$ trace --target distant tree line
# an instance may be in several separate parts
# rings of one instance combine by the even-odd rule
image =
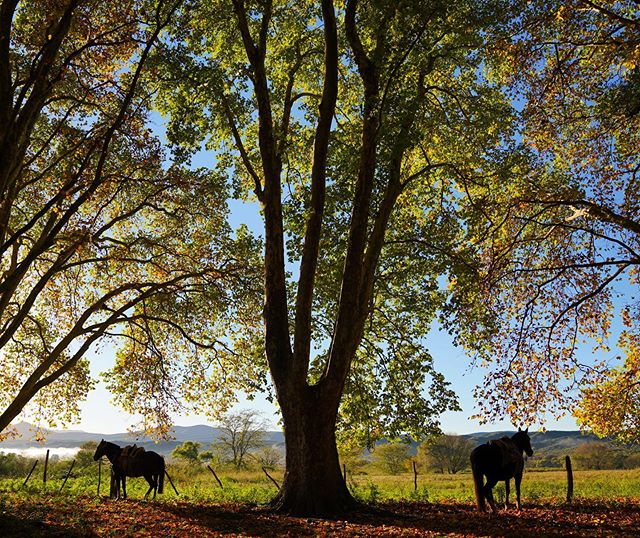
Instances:
[[[399,441],[378,444],[367,457],[365,450],[353,447],[340,451],[341,460],[353,475],[364,473],[373,466],[384,473],[399,474],[411,470],[413,460],[421,472],[431,472],[447,474],[455,474],[469,469],[469,454],[476,444],[463,436],[447,434],[427,439],[418,445],[414,456],[410,443]],[[563,468],[566,454],[571,457],[576,469],[596,470],[613,469],[627,469],[640,468],[640,451],[637,447],[617,445],[606,441],[597,441],[584,443],[567,449],[537,449],[534,456],[527,461],[527,466],[531,468],[543,469]]]
[[[366,474],[375,471],[396,476],[411,471],[414,460],[420,473],[454,474],[468,470],[469,454],[476,444],[463,436],[447,434],[427,439],[418,445],[414,454],[410,442],[392,441],[379,444],[370,452],[363,447],[351,446],[340,449],[340,460],[350,475]],[[197,467],[207,464],[239,470],[258,467],[277,468],[283,464],[284,449],[266,444],[266,426],[259,413],[252,411],[226,414],[220,426],[220,434],[208,447],[202,443],[187,440],[176,447],[171,454],[174,461],[183,463],[188,467]],[[636,447],[615,445],[604,440],[584,443],[569,449],[540,449],[526,462],[529,468],[544,469],[563,468],[565,455],[570,455],[576,469],[589,470],[629,469],[640,468],[640,450]],[[35,460],[18,454],[0,452],[0,477],[17,478],[26,476]],[[91,466],[96,443],[87,441],[75,456],[76,462],[74,474],[82,474]],[[70,463],[53,454],[48,462],[52,475],[65,473]]]

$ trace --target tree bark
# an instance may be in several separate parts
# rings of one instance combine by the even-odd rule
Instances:
[[[264,2],[258,43],[252,35],[245,0],[233,0],[234,10],[251,69],[259,122],[259,144],[264,184],[263,192],[257,188],[263,207],[265,223],[265,350],[283,419],[286,447],[286,470],[282,487],[271,505],[276,511],[299,516],[329,516],[345,513],[356,506],[341,471],[336,445],[335,431],[338,409],[348,371],[362,337],[372,285],[373,271],[367,271],[366,258],[374,269],[383,241],[384,231],[401,186],[395,184],[386,197],[386,205],[371,248],[367,250],[372,195],[376,171],[379,93],[378,74],[375,63],[369,58],[358,34],[356,22],[357,0],[347,1],[345,17],[346,32],[364,85],[364,114],[358,175],[354,197],[337,316],[328,359],[321,380],[314,386],[308,385],[313,298],[324,212],[328,151],[338,89],[338,42],[333,0],[322,0],[325,41],[325,67],[323,93],[316,133],[311,178],[311,211],[307,219],[296,301],[293,350],[287,296],[281,190],[282,157],[278,152],[265,59],[268,28],[272,13],[271,1]],[[286,98],[283,125],[287,126],[290,98]],[[234,133],[241,156],[244,148]],[[248,173],[258,168],[248,163]],[[382,52],[382,40],[376,50]]]
[[[336,445],[335,426],[337,415],[337,408],[320,401],[318,392],[315,387],[308,387],[303,398],[293,398],[282,408],[285,427],[286,459],[286,470],[283,483],[277,496],[272,502],[272,507],[278,512],[300,516],[328,516],[342,514],[354,508],[357,504],[348,489],[341,471]]]

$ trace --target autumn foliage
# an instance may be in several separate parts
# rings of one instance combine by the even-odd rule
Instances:
[[[482,421],[508,417],[515,425],[573,412],[585,428],[626,441],[637,441],[640,404],[640,301],[634,296],[640,263],[640,136],[640,20],[637,1],[537,0],[384,1],[184,0],[0,0],[0,436],[22,412],[49,424],[69,422],[94,384],[89,362],[104,345],[115,353],[115,364],[103,375],[117,405],[142,417],[142,429],[166,437],[174,414],[185,407],[219,418],[243,392],[263,391],[279,405],[287,445],[286,470],[274,507],[294,515],[338,515],[356,507],[341,470],[336,444],[373,447],[381,438],[423,438],[440,432],[439,414],[459,408],[456,394],[436,367],[426,339],[438,322],[487,370],[475,393]],[[229,199],[263,219],[261,231],[229,225]],[[192,164],[207,151],[206,167]]]

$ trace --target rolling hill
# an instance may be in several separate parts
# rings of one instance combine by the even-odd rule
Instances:
[[[92,433],[79,430],[45,430],[46,436],[46,442],[42,444],[34,440],[35,427],[29,423],[23,422],[15,426],[20,434],[17,438],[0,442],[0,452],[3,448],[20,449],[35,447],[77,447],[86,442],[104,439],[121,445],[136,444],[163,454],[168,454],[178,445],[185,441],[200,442],[204,448],[214,441],[220,434],[220,429],[206,425],[184,426],[175,426],[172,432],[173,439],[157,443],[145,436],[125,432],[113,434]],[[584,434],[578,431],[546,431],[546,432],[531,432],[532,444],[536,452],[570,452],[583,443],[600,441],[592,434]],[[514,432],[500,431],[496,432],[480,432],[463,435],[475,444],[481,444],[493,439],[512,434]],[[266,444],[273,446],[284,447],[284,434],[280,431],[268,431],[266,437]],[[413,452],[417,446],[413,442]]]
[[[169,454],[178,445],[185,441],[200,442],[204,447],[213,442],[220,434],[220,429],[206,425],[184,426],[175,426],[172,432],[173,439],[167,441],[155,442],[148,437],[140,434],[125,432],[113,434],[92,433],[79,430],[50,430],[44,429],[46,440],[43,444],[34,439],[36,427],[28,423],[22,422],[16,425],[19,435],[15,438],[0,442],[0,453],[3,448],[20,449],[35,447],[57,447],[68,448],[77,447],[89,441],[94,441],[98,442],[102,439],[122,445],[136,444],[163,454]],[[272,431],[267,433],[265,440],[267,445],[284,445],[284,437],[282,432]]]

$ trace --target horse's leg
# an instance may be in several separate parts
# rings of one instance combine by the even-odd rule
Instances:
[[[490,506],[492,513],[496,513],[496,507],[492,492],[492,488],[497,484],[497,479],[487,477],[487,482],[483,488],[484,494]]]
[[[115,498],[116,500],[120,499],[120,476],[117,474],[114,475],[115,485]]]
[[[115,476],[113,472],[114,471],[111,471],[110,476],[110,487],[109,498],[111,499],[115,498]]]
[[[123,474],[121,478],[122,482],[123,498],[125,499],[127,498],[126,487],[126,475]]]
[[[147,481],[149,485],[149,489],[147,491],[144,496],[144,499],[147,500],[149,495],[153,488],[154,492],[155,490],[155,481],[153,477],[153,475],[144,475],[145,480]],[[154,497],[155,499],[155,494]]]
[[[505,510],[508,510],[509,503],[510,487],[510,479],[506,479],[505,482]]]
[[[516,472],[515,476],[516,500],[517,510],[520,511],[521,509],[521,490],[522,470],[521,470],[517,472]]]

